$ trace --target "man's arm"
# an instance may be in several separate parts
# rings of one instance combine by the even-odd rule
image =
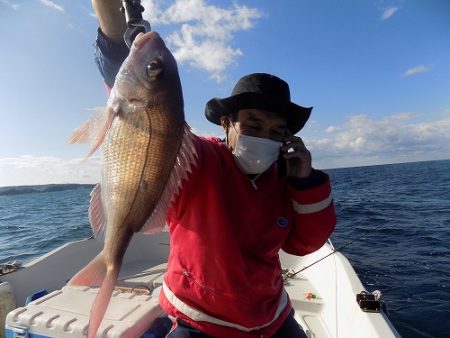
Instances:
[[[126,29],[126,25],[125,16],[120,10],[121,4],[122,6],[121,0],[92,0],[92,5],[98,20],[100,28],[104,35],[112,41],[116,42],[120,42],[123,40],[123,36]]]
[[[291,254],[303,256],[319,249],[327,240],[335,228],[336,218],[334,206],[331,193],[331,186],[329,176],[323,172],[314,169],[311,180],[316,181],[313,186],[308,187],[302,186],[296,187],[290,186],[290,192],[292,199],[294,218],[294,224],[287,239],[283,245],[282,249]],[[315,185],[321,182],[321,184]]]
[[[107,86],[109,91],[112,87],[121,65],[130,52],[123,39],[123,35],[126,29],[126,23],[125,16],[120,10],[121,4],[121,0],[92,0],[92,4],[100,25],[95,45],[95,60]]]

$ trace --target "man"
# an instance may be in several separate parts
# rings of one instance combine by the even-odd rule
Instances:
[[[325,243],[335,226],[335,216],[329,179],[326,174],[311,167],[311,156],[300,137],[294,136],[308,120],[312,108],[305,108],[291,102],[289,86],[286,82],[270,74],[258,73],[245,76],[239,80],[230,97],[222,99],[214,98],[207,103],[205,113],[208,120],[223,127],[226,140],[193,136],[197,159],[192,171],[168,213],[167,220],[171,237],[170,253],[162,291],[160,295],[160,304],[174,321],[173,329],[166,337],[306,337],[301,327],[296,323],[288,295],[284,289],[278,253],[280,249],[295,255],[305,255],[318,249]],[[93,0],[93,5],[100,23],[97,45],[96,59],[107,86],[111,87],[119,67],[129,52],[122,40],[126,20],[119,11],[120,1]]]

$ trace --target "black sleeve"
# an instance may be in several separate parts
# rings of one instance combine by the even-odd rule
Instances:
[[[103,77],[106,84],[111,88],[114,84],[115,78],[118,72],[121,65],[128,55],[129,50],[124,41],[121,41],[120,43],[109,40],[99,28],[97,34],[97,38],[94,45],[95,49],[95,60],[100,72]]]
[[[321,171],[320,170],[312,169],[311,175],[309,177],[303,178],[297,178],[289,177],[288,180],[290,185],[297,189],[301,190],[305,190],[311,188],[316,187],[324,183],[327,179],[326,175]]]

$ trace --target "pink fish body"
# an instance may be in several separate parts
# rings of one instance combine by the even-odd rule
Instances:
[[[102,146],[102,178],[91,194],[91,204],[89,210],[89,217],[96,237],[104,239],[104,248],[98,256],[69,281],[68,285],[78,285],[101,286],[91,310],[88,337],[95,337],[105,313],[118,277],[124,254],[132,237],[135,232],[155,233],[164,227],[166,213],[177,191],[195,159],[195,151],[190,138],[190,132],[184,120],[182,89],[175,60],[158,34],[153,31],[137,37],[118,74],[108,102],[106,111],[94,117],[75,132],[71,142],[81,142],[91,138],[92,144],[90,155],[98,148]]]

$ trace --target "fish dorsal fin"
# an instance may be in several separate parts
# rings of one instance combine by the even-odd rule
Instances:
[[[98,108],[94,110],[94,113],[91,118],[76,129],[69,140],[69,143],[90,143],[90,149],[88,154],[86,158],[90,157],[102,144],[112,124],[113,119],[117,114],[112,108],[108,107],[104,108]]]
[[[104,241],[106,229],[106,221],[105,214],[103,208],[101,193],[101,185],[97,184],[91,193],[91,197],[89,209],[89,220],[94,234],[96,238],[100,241]]]
[[[189,126],[185,124],[183,133],[183,137],[180,149],[178,155],[171,173],[161,197],[152,214],[146,222],[140,232],[147,234],[151,234],[159,232],[164,229],[166,222],[165,222],[167,213],[180,190],[184,179],[186,180],[189,172],[192,172],[192,167],[197,163],[197,152],[193,140],[193,135]]]

